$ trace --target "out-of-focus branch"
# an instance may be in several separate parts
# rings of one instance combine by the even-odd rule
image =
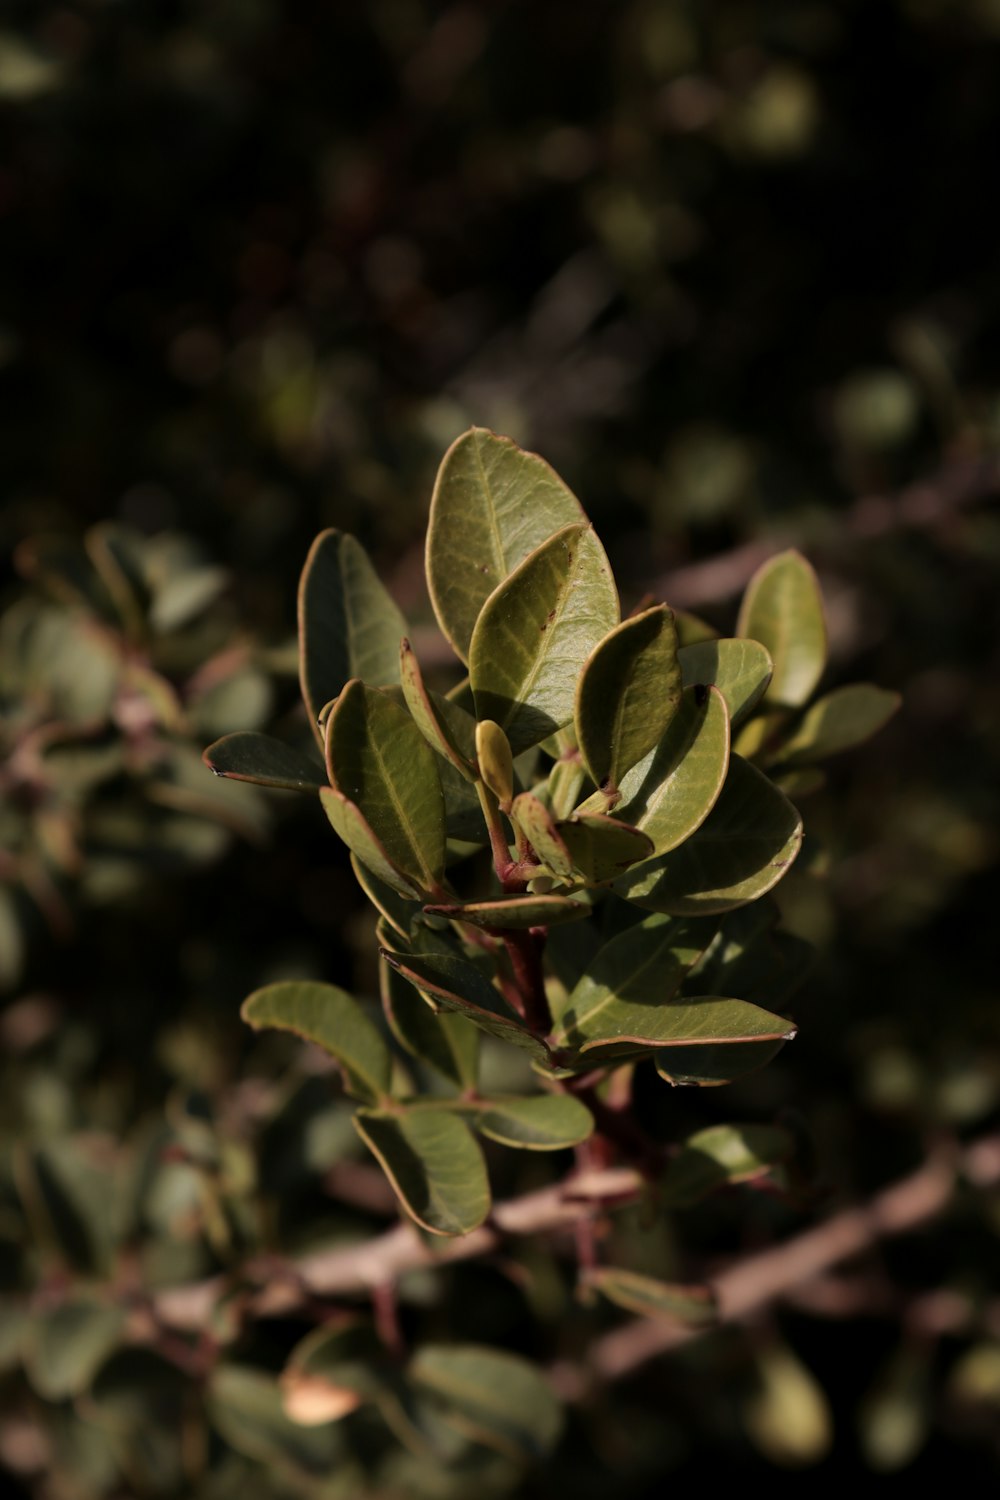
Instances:
[[[1000,1135],[985,1137],[959,1151],[945,1149],[935,1152],[917,1171],[880,1192],[866,1204],[844,1210],[789,1241],[744,1258],[709,1280],[718,1300],[720,1322],[729,1324],[750,1318],[775,1301],[827,1275],[835,1266],[874,1247],[881,1240],[916,1229],[934,1219],[948,1207],[961,1180],[983,1189],[1000,1183]],[[694,1340],[711,1330],[649,1319],[635,1319],[595,1341],[584,1365],[559,1364],[551,1371],[554,1384],[566,1399],[579,1399],[592,1384],[628,1377],[646,1362]]]

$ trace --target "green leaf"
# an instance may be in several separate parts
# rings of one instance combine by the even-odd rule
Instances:
[[[450,1236],[468,1234],[485,1220],[491,1200],[483,1153],[463,1120],[445,1111],[431,1110],[389,1114],[361,1109],[354,1114],[354,1127],[381,1164],[404,1208],[416,1222],[431,1233]]]
[[[677,1325],[700,1327],[712,1324],[717,1318],[717,1301],[709,1286],[669,1284],[652,1277],[613,1267],[600,1267],[586,1275],[586,1284],[595,1288],[616,1305],[641,1316],[665,1319]]]
[[[380,988],[384,1012],[394,1035],[407,1052],[434,1068],[439,1074],[460,1089],[474,1088],[477,1080],[480,1031],[459,1013],[434,1010],[416,989],[382,957],[380,961]]]
[[[345,1088],[357,1098],[377,1103],[388,1095],[392,1068],[390,1053],[378,1031],[353,998],[334,985],[307,981],[292,981],[272,984],[256,991],[245,1000],[241,1009],[242,1019],[255,1029],[272,1028],[290,1031],[319,1046],[336,1061],[344,1076]]]
[[[766,1040],[788,1040],[795,1036],[795,1028],[786,1018],[739,999],[716,997],[680,997],[663,1005],[647,1007],[610,1005],[602,1014],[602,1032],[580,1044],[579,1052],[596,1065],[599,1052],[606,1052],[609,1057],[630,1055],[666,1047]]]
[[[531,1033],[507,1010],[498,992],[482,974],[467,960],[448,954],[402,955],[383,948],[381,952],[386,961],[408,981],[438,1004],[461,1013],[483,1030],[530,1052],[543,1062],[549,1060],[548,1048],[542,1040]]]
[[[499,899],[461,904],[428,905],[423,909],[426,913],[445,917],[451,920],[467,922],[483,928],[524,929],[539,926],[547,927],[577,921],[591,915],[591,908],[587,903],[556,895],[517,895]]]
[[[355,805],[340,793],[328,787],[320,789],[321,804],[334,830],[355,856],[382,882],[407,901],[420,901],[423,894],[418,886],[394,864],[383,845]]]
[[[327,767],[333,789],[355,806],[392,865],[412,885],[438,894],[444,870],[446,837],[444,801],[436,757],[409,714],[388,696],[354,679],[344,690],[328,720],[326,739]],[[385,880],[385,874],[365,853],[342,834],[356,854]],[[329,803],[323,799],[333,822]]]
[[[556,1043],[578,1046],[595,1037],[619,1036],[622,1028],[644,1030],[651,1024],[650,1017],[677,993],[688,970],[699,958],[712,935],[707,925],[699,927],[656,914],[618,934],[600,949],[568,997],[559,1016],[555,1036]]]
[[[77,1395],[86,1390],[100,1365],[124,1337],[126,1318],[122,1308],[107,1305],[85,1296],[76,1296],[50,1309],[35,1313],[22,1344],[22,1352],[28,1377],[35,1391],[47,1401],[57,1401]]]
[[[699,1046],[676,1046],[655,1055],[655,1063],[658,1074],[669,1084],[683,1086],[718,1086],[737,1080],[771,1062],[784,1045],[784,1039]]]
[[[817,1464],[827,1455],[834,1442],[834,1419],[825,1393],[813,1375],[788,1348],[772,1341],[761,1348],[756,1361],[756,1387],[743,1403],[743,1421],[752,1442],[771,1464],[793,1469]]]
[[[218,740],[203,752],[203,761],[216,775],[277,788],[312,792],[328,785],[325,768],[292,747],[267,735],[250,731],[236,731]]]
[[[784,1176],[779,1169],[792,1158],[794,1144],[788,1132],[777,1127],[762,1125],[717,1125],[701,1130],[687,1139],[679,1152],[670,1163],[661,1181],[661,1189],[665,1203],[676,1206],[688,1206],[724,1186],[770,1179],[783,1184]]]
[[[284,1411],[280,1386],[272,1373],[259,1369],[232,1364],[218,1364],[209,1376],[206,1393],[206,1408],[213,1425],[230,1446],[256,1463],[275,1467],[279,1474],[290,1469],[310,1475],[327,1475],[340,1457],[342,1441],[338,1427],[330,1423],[312,1427],[293,1422]]]
[[[772,661],[766,650],[758,641],[734,638],[707,641],[684,647],[678,652],[685,687],[699,684],[717,687],[724,697],[732,728],[736,727],[753,709],[764,695],[772,675]]]
[[[783,767],[810,763],[850,749],[862,743],[878,732],[897,711],[902,700],[898,693],[862,682],[836,689],[813,704],[774,757]]]
[[[582,524],[564,527],[525,559],[515,572],[497,587],[483,606],[472,637],[469,660],[477,719],[492,719],[506,732],[514,756],[545,738],[572,719],[577,678],[591,650],[618,621],[619,608],[616,588],[604,551],[592,529]]]
[[[427,579],[433,607],[441,629],[463,661],[467,661],[474,627],[487,597],[531,552],[564,526],[586,519],[577,499],[544,460],[483,428],[474,428],[457,439],[446,454],[439,471],[431,503],[426,554]]]
[[[574,874],[582,876],[587,882],[597,884],[614,880],[629,867],[651,856],[653,849],[652,841],[645,832],[617,819],[598,813],[581,813],[557,824],[557,832],[568,852]]]
[[[718,631],[696,614],[676,608],[673,612],[679,645],[685,647],[718,638]]]
[[[394,931],[405,940],[409,940],[414,919],[420,915],[420,903],[404,899],[392,884],[388,883],[372,872],[353,852],[350,857],[352,869],[359,884],[371,903]]]
[[[315,728],[322,707],[338,696],[349,680],[357,678],[376,686],[399,682],[399,644],[407,629],[403,616],[379,580],[362,546],[351,536],[335,530],[326,530],[317,537],[309,552],[300,580],[298,603],[301,689],[310,721]]]
[[[550,811],[534,794],[526,792],[515,797],[511,809],[511,817],[544,865],[556,875],[565,879],[572,878],[574,867],[569,850],[558,830]]]
[[[623,775],[659,743],[681,700],[681,674],[673,616],[662,604],[622,622],[599,643],[586,662],[577,686],[575,708],[576,734],[586,765],[598,789],[616,793]]]
[[[427,1345],[422,1347],[411,1362],[408,1373],[417,1388],[434,1398],[466,1435],[523,1463],[540,1460],[553,1449],[562,1429],[561,1407],[540,1370],[524,1358],[489,1347],[473,1345]]]
[[[685,689],[681,705],[658,746],[624,776],[621,786],[622,798],[616,809],[616,818],[637,827],[651,839],[655,856],[666,853],[689,838],[709,814],[723,788],[729,759],[729,723],[724,701],[716,687]],[[591,798],[577,813],[593,811]]]
[[[802,836],[802,820],[794,807],[761,772],[738,756],[733,754],[724,790],[707,820],[679,849],[627,872],[615,885],[620,895],[643,907],[684,916],[723,912],[764,895],[783,877],[799,852]]]
[[[772,658],[773,674],[766,695],[768,703],[799,707],[808,700],[820,679],[826,662],[827,640],[821,592],[813,568],[797,551],[789,550],[770,559],[759,568],[750,581],[741,605],[737,629],[738,635],[756,640],[766,648]]]
[[[429,744],[467,780],[475,781],[474,745],[475,721],[468,715],[469,737],[455,732],[455,721],[466,717],[458,707],[430,691],[425,685],[419,663],[409,641],[404,638],[400,645],[400,680],[406,704],[414,721]]]
[[[570,1147],[589,1137],[595,1125],[589,1110],[577,1099],[567,1094],[541,1094],[525,1098],[494,1098],[484,1102],[474,1121],[477,1130],[492,1139],[512,1147],[531,1150],[556,1150]]]

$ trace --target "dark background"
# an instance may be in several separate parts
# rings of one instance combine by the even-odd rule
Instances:
[[[746,1095],[639,1101],[668,1135],[735,1113],[795,1111],[810,1136],[831,1206],[872,1190],[921,1161],[932,1143],[996,1128],[1000,1089],[995,950],[999,703],[996,475],[1000,414],[1000,7],[992,0],[777,0],[279,4],[274,0],[7,5],[0,22],[0,438],[4,559],[24,537],[116,519],[144,534],[183,531],[233,574],[226,628],[265,654],[276,724],[295,724],[294,684],[285,670],[299,567],[317,529],[334,524],[360,536],[415,626],[431,626],[419,559],[433,473],[448,441],[475,422],[541,451],[576,490],[607,545],[628,606],[648,589],[731,630],[739,592],[760,556],[791,542],[815,560],[828,598],[832,657],[826,685],[863,677],[904,692],[904,711],[876,741],[835,765],[829,790],[803,806],[818,852],[781,887],[786,917],[822,954],[801,1005],[801,1037]],[[114,902],[74,896],[72,928],[58,942],[28,909],[22,961],[7,964],[12,1004],[43,995],[59,1020],[13,1067],[77,1095],[58,1129],[129,1129],[181,1086],[235,1089],[250,1050],[236,1015],[245,992],[293,965],[370,986],[370,959],[348,868],[309,809],[279,801],[272,830],[255,849],[238,839],[182,875],[166,861]],[[876,1313],[824,1320],[791,1311],[685,1366],[647,1371],[578,1443],[577,1492],[637,1494],[664,1477],[753,1475],[781,1483],[780,1455],[739,1416],[748,1370],[780,1338],[828,1394],[836,1424],[809,1472],[849,1479],[879,1463],[863,1402],[891,1366],[917,1432],[899,1482],[985,1472],[995,1457],[1000,1370],[972,1393],[957,1371],[971,1346],[989,1349],[1000,1201],[984,1192],[924,1234],[887,1249],[867,1272],[892,1292]],[[548,1357],[556,1346],[498,1274],[470,1268],[458,1327]],[[728,1253],[806,1222],[741,1200],[675,1232],[693,1252]],[[960,1333],[930,1334],[920,1321],[921,1295],[957,1286],[979,1309]],[[24,1493],[70,1496],[55,1467]],[[55,1042],[68,1027],[84,1051],[70,1064]],[[29,588],[5,560],[5,601]],[[39,1128],[12,1106],[4,1129]],[[318,1213],[306,1195],[288,1220]]]

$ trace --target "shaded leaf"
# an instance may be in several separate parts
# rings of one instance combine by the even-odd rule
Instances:
[[[567,1094],[541,1094],[525,1098],[494,1098],[484,1102],[475,1119],[475,1128],[488,1137],[509,1146],[532,1150],[556,1150],[570,1147],[589,1137],[595,1125],[589,1110],[577,1099]]]
[[[581,813],[557,824],[558,834],[569,854],[573,873],[580,876],[588,882],[597,884],[614,880],[627,868],[649,857],[653,851],[652,841],[645,832],[617,819],[598,813]]]
[[[676,1324],[701,1327],[712,1324],[717,1319],[717,1300],[708,1286],[671,1284],[652,1277],[613,1267],[600,1267],[586,1275],[586,1284],[601,1292],[608,1300],[630,1312],[643,1316],[665,1319]]]
[[[74,1297],[53,1308],[34,1314],[22,1343],[22,1353],[28,1377],[36,1392],[46,1400],[57,1401],[79,1394],[87,1388],[100,1365],[125,1335],[125,1313],[121,1308],[106,1305],[88,1297]]]
[[[615,811],[618,818],[637,827],[652,840],[654,855],[664,854],[689,838],[710,813],[724,785],[729,757],[729,725],[724,700],[716,688],[688,688],[660,744],[624,776],[621,786],[622,798]],[[593,810],[587,802],[577,812]]]
[[[850,749],[862,743],[881,730],[898,709],[902,700],[898,693],[865,682],[836,689],[813,704],[777,752],[775,759],[783,766],[806,764]]]
[[[570,879],[573,874],[573,860],[549,810],[533,793],[524,792],[514,798],[511,809],[511,816],[542,862],[552,873],[564,879]]]
[[[799,852],[802,836],[802,820],[794,807],[760,771],[735,754],[722,793],[708,818],[685,843],[668,854],[629,871],[615,884],[619,894],[641,906],[668,913],[697,915],[723,912],[764,895],[783,877]]]
[[[212,1372],[206,1390],[207,1411],[215,1428],[232,1448],[261,1464],[302,1471],[311,1475],[326,1475],[342,1451],[339,1430],[330,1424],[312,1427],[293,1422],[284,1411],[280,1387],[272,1374],[263,1370],[234,1364],[218,1364]]]
[[[808,700],[820,679],[826,662],[827,638],[820,588],[812,567],[797,551],[789,550],[770,559],[759,568],[748,584],[740,609],[737,632],[758,642],[766,648],[772,658],[773,674],[765,696],[768,703],[799,707]]]
[[[378,1102],[388,1094],[391,1075],[391,1056],[381,1036],[356,1001],[342,990],[330,984],[307,981],[291,981],[272,984],[256,991],[245,1000],[241,1009],[242,1019],[255,1029],[272,1028],[289,1031],[319,1046],[336,1061],[344,1076],[345,1086],[350,1093],[366,1101]]]
[[[327,722],[326,743],[327,767],[333,789],[353,804],[379,843],[392,867],[416,886],[437,893],[445,863],[445,809],[436,757],[408,713],[388,696],[354,679],[343,691]],[[384,880],[386,874],[352,842],[349,847]],[[326,796],[323,800],[333,821]]]
[[[541,1372],[528,1360],[490,1347],[471,1345],[423,1345],[409,1365],[409,1377],[420,1390],[434,1397],[467,1435],[519,1461],[527,1462],[543,1458],[555,1445],[563,1425],[560,1405]]]
[[[354,1127],[379,1161],[406,1211],[424,1228],[437,1235],[460,1235],[469,1233],[483,1222],[490,1208],[490,1190],[485,1165],[480,1148],[463,1120],[443,1110],[421,1110],[410,1113],[388,1114],[361,1109],[355,1113]]]
[[[344,843],[366,868],[379,880],[408,901],[420,901],[423,895],[420,887],[395,865],[381,842],[354,803],[337,791],[325,786],[320,791],[320,801],[332,827]]]
[[[322,708],[340,694],[347,682],[356,677],[375,686],[399,682],[399,644],[407,629],[405,620],[377,576],[363,548],[354,537],[333,529],[322,532],[312,544],[301,575],[298,597],[298,614],[301,688],[309,720],[315,728]]]
[[[484,928],[523,929],[539,926],[553,926],[577,921],[590,915],[591,909],[587,903],[556,895],[517,895],[498,899],[462,904],[425,906],[425,912],[446,917],[452,920],[465,921]]]
[[[644,1030],[651,1024],[649,1013],[663,1007],[677,993],[687,971],[697,961],[712,935],[709,927],[700,932],[695,927],[656,913],[606,942],[594,957],[568,997],[559,1016],[555,1040],[579,1046],[591,1038],[621,1034],[622,1026]]]
[[[617,623],[619,612],[617,593],[604,550],[591,528],[581,524],[565,527],[529,555],[486,601],[475,627],[470,648],[470,675],[478,719],[492,719],[506,732],[514,755],[541,741],[572,719],[577,678],[587,657],[601,638]]]
[[[250,731],[236,731],[218,740],[203,752],[203,761],[216,775],[272,787],[302,791],[315,791],[327,785],[327,775],[324,767],[283,742],[261,733]]]
[[[414,721],[429,744],[467,780],[475,781],[474,749],[475,721],[457,706],[431,692],[425,685],[419,663],[409,641],[404,638],[400,645],[400,678],[404,699]],[[467,734],[456,733],[456,728],[466,716],[470,727]]]
[[[443,1077],[460,1089],[472,1088],[477,1081],[480,1031],[461,1014],[447,1011],[435,1011],[415,988],[382,957],[380,961],[380,986],[384,1012],[394,1035],[407,1052],[431,1066]]]
[[[774,1178],[777,1170],[790,1160],[794,1149],[791,1136],[784,1129],[763,1125],[718,1125],[704,1129],[689,1137],[669,1165],[660,1183],[664,1201],[675,1206],[687,1206],[726,1186]]]
[[[584,665],[577,687],[574,719],[578,743],[591,776],[599,789],[615,793],[623,775],[659,743],[681,699],[681,670],[678,658],[676,633],[671,612],[661,605],[623,621],[598,644]]]
[[[388,883],[373,872],[352,851],[351,864],[355,877],[368,899],[393,930],[405,940],[409,940],[413,922],[420,912],[420,902],[404,899],[392,884]]]
[[[718,639],[683,647],[678,653],[685,687],[701,684],[715,686],[723,694],[732,727],[736,727],[752,710],[764,695],[772,675],[772,663],[768,652],[758,641],[745,639]]]
[[[668,1084],[686,1086],[719,1086],[740,1078],[768,1064],[784,1046],[784,1039],[774,1039],[766,1041],[740,1042],[686,1047],[682,1045],[655,1054],[655,1064],[658,1073]]]
[[[421,992],[431,997],[435,1003],[460,1012],[484,1031],[521,1047],[543,1061],[548,1059],[548,1048],[542,1040],[531,1033],[508,1011],[494,986],[468,960],[447,954],[417,955],[402,955],[383,948],[381,952],[386,961]]]
[[[467,661],[475,624],[488,596],[536,548],[564,526],[585,520],[579,501],[544,460],[485,429],[475,427],[455,440],[442,461],[432,497],[426,548],[426,571],[431,600],[440,628],[463,661]]]

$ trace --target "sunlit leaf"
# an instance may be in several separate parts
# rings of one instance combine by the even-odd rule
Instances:
[[[685,646],[678,653],[685,687],[701,684],[715,686],[723,694],[732,727],[736,727],[752,710],[763,696],[771,679],[772,665],[769,654],[758,641],[743,639],[718,639]]]
[[[487,597],[531,552],[562,527],[585,520],[580,503],[544,460],[483,428],[473,428],[454,442],[441,463],[432,498],[426,549],[427,577],[432,603],[441,629],[463,661],[467,661],[474,627]]]
[[[509,1146],[532,1150],[554,1150],[568,1148],[587,1138],[593,1132],[594,1122],[591,1113],[579,1100],[567,1094],[541,1094],[524,1098],[492,1098],[484,1102],[474,1118],[475,1128],[488,1137]]]
[[[759,568],[749,583],[741,605],[737,629],[739,635],[757,641],[766,648],[772,658],[773,672],[766,694],[767,703],[798,707],[809,699],[821,676],[826,662],[827,640],[821,593],[813,568],[797,551],[789,550],[770,559]]]
[[[580,524],[563,528],[534,551],[491,594],[477,620],[470,648],[470,675],[478,719],[493,719],[506,733],[515,756],[572,720],[577,677],[590,652],[619,619],[618,595],[603,548],[590,527]]]
[[[618,819],[597,813],[580,813],[556,824],[558,835],[568,852],[573,874],[584,878],[587,882],[597,884],[612,881],[631,866],[653,854],[653,844],[646,832]]]
[[[794,1468],[816,1464],[826,1456],[833,1442],[833,1420],[825,1394],[815,1378],[788,1348],[772,1343],[765,1347],[757,1362],[755,1391],[744,1402],[743,1417],[750,1439],[771,1463]]]
[[[499,899],[469,903],[428,906],[423,909],[428,913],[443,916],[452,920],[465,921],[482,928],[523,929],[539,926],[547,927],[577,921],[590,915],[591,909],[587,903],[557,895],[515,895]]]
[[[469,1233],[484,1221],[491,1205],[489,1186],[483,1154],[464,1120],[441,1109],[389,1114],[362,1109],[355,1113],[354,1127],[379,1161],[406,1211],[424,1228],[437,1235],[460,1235]]]
[[[673,616],[665,606],[658,606],[623,621],[598,644],[586,662],[578,682],[574,716],[577,740],[588,769],[598,788],[615,794],[625,773],[659,743],[681,700],[681,674]]]
[[[794,1143],[788,1132],[777,1127],[764,1125],[718,1125],[706,1128],[687,1138],[677,1155],[672,1159],[660,1183],[664,1201],[677,1206],[687,1206],[726,1186],[768,1180],[783,1181],[782,1170],[793,1154]]]
[[[480,777],[497,799],[502,810],[509,810],[514,794],[514,771],[512,751],[506,735],[499,725],[488,719],[483,719],[476,725],[476,751]]]
[[[409,641],[404,638],[400,645],[400,681],[406,704],[414,721],[429,744],[458,771],[464,779],[475,780],[474,749],[475,721],[457,706],[431,692],[425,685],[419,663]],[[464,734],[455,730],[467,716],[468,732]]]
[[[866,683],[858,683],[836,689],[813,704],[777,752],[775,759],[782,767],[810,763],[847,750],[861,744],[879,731],[897,711],[901,702],[900,694]]]
[[[319,1046],[335,1059],[342,1071],[348,1091],[365,1101],[378,1102],[388,1094],[391,1075],[391,1056],[381,1036],[355,1000],[336,986],[311,981],[292,981],[271,984],[253,993],[243,1002],[241,1017],[255,1029],[273,1028],[290,1031]]]

